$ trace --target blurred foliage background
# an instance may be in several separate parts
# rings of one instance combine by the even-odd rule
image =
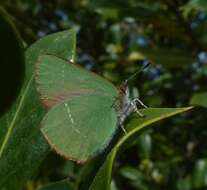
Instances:
[[[144,63],[151,62],[151,66],[131,82],[130,87],[133,96],[140,96],[143,102],[150,107],[175,107],[188,106],[193,95],[197,93],[207,91],[207,0],[141,0],[130,0],[126,1],[120,0],[69,0],[2,0],[0,4],[8,11],[21,34],[25,47],[47,34],[66,29],[73,28],[77,31],[77,62],[87,69],[98,73],[117,85],[135,72],[138,67]],[[113,177],[112,188],[122,190],[129,189],[152,190],[199,190],[207,188],[207,132],[206,127],[207,109],[200,107],[191,112],[185,113],[180,116],[158,124],[154,128],[147,129],[138,137],[136,142],[119,157],[115,164]],[[50,154],[42,165],[39,174],[25,186],[25,190],[32,190],[40,185],[59,180],[69,176],[71,181],[75,180],[80,175],[81,167],[69,161],[64,161],[58,156]]]

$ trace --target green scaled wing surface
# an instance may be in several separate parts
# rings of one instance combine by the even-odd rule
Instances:
[[[81,96],[77,96],[58,104],[47,113],[42,123],[42,131],[50,144],[52,145],[56,152],[68,159],[74,160],[80,162],[85,162],[89,157],[105,147],[112,136],[115,130],[116,126],[116,113],[111,109],[111,105],[112,101],[108,97],[100,95],[85,95]]]
[[[45,105],[50,107],[61,101],[66,99],[72,96],[87,94],[100,94],[106,96],[112,97],[117,97],[118,93],[116,87],[112,84],[106,80],[95,74],[87,71],[77,65],[70,63],[67,61],[57,57],[50,55],[41,55],[38,61],[37,68],[36,80],[37,84],[37,88],[41,95],[42,100]]]
[[[113,107],[114,98],[118,96],[117,88],[102,78],[75,65],[57,57],[49,55],[42,55],[39,59],[37,66],[36,81],[38,90],[44,104],[50,108],[43,120],[41,125],[41,129],[45,137],[53,149],[58,153],[68,159],[83,163],[100,151],[104,149],[111,139],[116,129],[117,115]]]

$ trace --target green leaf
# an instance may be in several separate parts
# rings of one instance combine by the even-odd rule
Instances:
[[[186,111],[192,108],[193,107],[189,107],[185,108],[151,108],[143,110],[142,111],[145,115],[147,117],[141,118],[135,114],[133,115],[132,119],[126,127],[127,133],[127,134],[122,137],[107,157],[107,158],[103,165],[98,172],[93,182],[90,187],[90,190],[108,190],[110,187],[112,172],[113,164],[118,153],[121,149],[122,148],[127,146],[136,138],[139,131],[145,127],[149,126],[151,124],[164,119],[175,115]]]
[[[194,10],[199,11],[206,11],[207,9],[207,1],[205,0],[189,0],[191,1],[187,1],[189,2],[187,3],[182,7],[183,13],[183,14],[186,18],[190,12]]]
[[[24,57],[22,45],[19,34],[18,33],[15,27],[11,21],[10,17],[0,6],[0,43],[1,41],[0,48],[1,67],[0,72],[0,82],[2,90],[1,89],[0,100],[0,115],[2,115],[11,105],[18,93],[21,85],[24,73]]]
[[[201,159],[197,161],[194,167],[192,178],[192,186],[197,189],[198,189],[207,185],[207,159]]]
[[[184,178],[178,179],[178,181],[176,183],[177,189],[180,190],[190,190],[193,188],[191,187],[192,181],[191,176],[187,176]]]
[[[40,190],[74,190],[74,187],[70,184],[68,180],[65,180],[61,181],[53,183],[46,185],[39,189]]]
[[[167,49],[156,48],[152,49],[146,48],[140,48],[139,51],[151,61],[157,64],[161,64],[168,67],[180,67],[191,64],[195,59],[190,52],[184,50],[176,49],[171,49],[165,48]]]
[[[124,177],[128,179],[128,180],[135,181],[142,179],[143,177],[140,172],[137,168],[135,168],[128,166],[123,167],[120,171],[120,174]]]
[[[36,171],[42,161],[49,152],[49,147],[39,130],[39,125],[46,111],[40,102],[36,90],[34,82],[34,74],[35,64],[39,55],[43,53],[53,54],[69,60],[74,59],[75,51],[75,33],[72,29],[71,31],[66,31],[50,35],[40,40],[30,47],[26,52],[26,74],[24,83],[19,96],[15,103],[13,104],[11,109],[0,119],[0,190],[16,190],[21,189],[24,183],[35,174]]]
[[[108,0],[100,1],[96,1],[92,0],[89,4],[91,8],[95,9],[98,13],[102,14],[105,18],[106,14],[108,14],[108,10],[111,10],[116,11],[116,16],[110,17],[108,18],[113,18],[120,19],[126,17],[131,17],[142,20],[147,18],[150,17],[150,18],[154,16],[160,9],[160,4],[152,2],[148,3],[144,2],[136,2],[130,3],[127,1],[122,1],[118,0],[114,1],[106,1]]]
[[[202,92],[200,93],[194,94],[191,99],[190,104],[193,105],[202,106],[203,107],[207,107],[207,92]]]
[[[139,138],[138,143],[139,148],[140,156],[142,159],[149,159],[151,154],[152,146],[151,138],[150,134],[145,132],[146,133],[141,134]]]
[[[144,182],[145,177],[143,173],[141,172],[139,168],[128,166],[124,166],[126,167],[122,167],[119,172],[120,172],[120,175],[124,177],[128,182],[128,183],[136,189],[144,189],[143,180]]]

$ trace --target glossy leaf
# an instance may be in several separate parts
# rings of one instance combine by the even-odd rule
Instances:
[[[102,167],[101,167],[94,180],[90,187],[90,190],[108,190],[110,186],[113,166],[113,164],[118,152],[124,147],[128,146],[136,137],[137,139],[137,135],[141,129],[150,125],[151,124],[164,119],[172,116],[186,111],[192,108],[190,107],[186,107],[188,108],[150,108],[142,111],[145,115],[147,117],[141,118],[134,114],[132,119],[129,123],[126,128],[127,130],[127,135],[123,136],[112,150],[108,156]]]
[[[35,174],[40,164],[49,151],[49,147],[40,132],[39,126],[45,112],[45,110],[39,100],[34,83],[34,74],[35,64],[39,55],[42,53],[54,54],[69,60],[74,59],[75,43],[75,35],[74,31],[66,31],[50,35],[40,40],[30,47],[26,52],[26,74],[24,84],[21,90],[20,95],[7,114],[0,118],[0,183],[0,189],[5,190],[16,190],[21,189],[24,183]]]
[[[200,93],[194,94],[192,98],[191,97],[191,102],[189,102],[193,105],[202,106],[203,107],[207,107],[207,92],[202,92]]]
[[[22,43],[20,39],[20,37],[15,27],[11,21],[10,17],[0,6],[0,43],[1,41],[0,48],[0,57],[1,61],[0,76],[0,82],[2,90],[1,89],[0,98],[0,115],[2,115],[9,107],[14,100],[18,93],[21,85],[24,73],[24,56],[23,52]]]

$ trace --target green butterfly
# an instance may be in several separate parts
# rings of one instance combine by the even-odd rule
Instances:
[[[130,100],[127,85],[127,81],[118,89],[112,84],[99,76],[65,60],[52,55],[41,55],[38,60],[36,76],[36,83],[38,92],[43,103],[49,110],[43,119],[41,126],[41,131],[48,142],[55,151],[67,159],[73,160],[79,163],[83,163],[85,162],[107,146],[112,138],[119,124],[126,133],[123,124],[126,117],[133,111],[135,111],[142,115],[138,110],[136,106],[137,101],[145,107],[138,99]]]

